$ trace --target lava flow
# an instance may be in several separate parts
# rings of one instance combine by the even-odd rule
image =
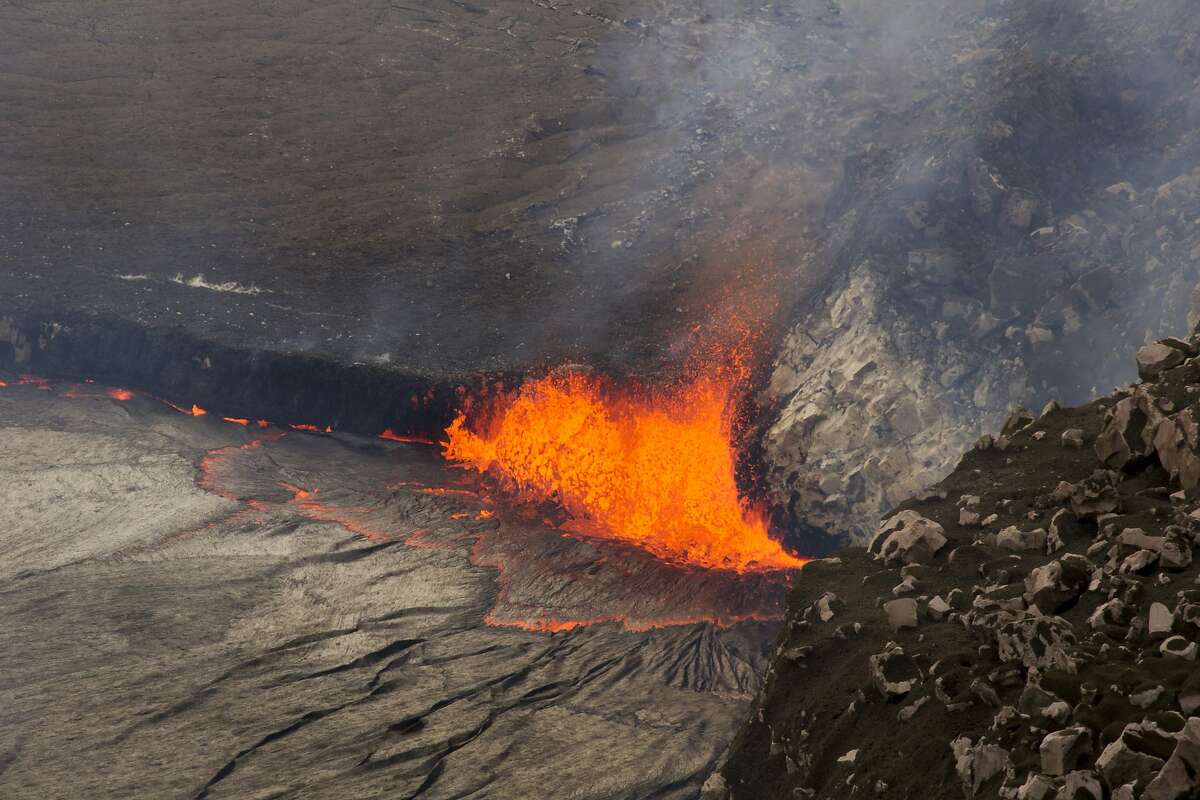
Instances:
[[[669,392],[622,389],[600,378],[578,372],[551,375],[532,382],[471,418],[461,413],[448,428],[444,456],[499,479],[502,488],[524,502],[558,502],[572,518],[561,527],[575,533],[626,540],[668,561],[739,572],[800,567],[806,560],[791,555],[770,537],[764,515],[740,500],[736,484],[731,412],[739,375],[727,370],[711,370],[688,384]]]

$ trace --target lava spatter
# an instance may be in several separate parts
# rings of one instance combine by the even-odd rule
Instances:
[[[770,537],[764,514],[741,500],[736,484],[731,405],[739,372],[729,370],[707,375],[668,392],[621,388],[593,375],[577,372],[551,375],[529,383],[486,410],[458,417],[447,430],[446,458],[496,478],[503,492],[532,503],[556,501],[572,516],[562,527],[574,533],[625,540],[671,562],[740,572],[795,568],[805,564]]]

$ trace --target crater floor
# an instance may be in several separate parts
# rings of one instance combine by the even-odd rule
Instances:
[[[488,509],[427,446],[232,424],[215,415],[188,417],[143,394],[120,401],[98,385],[19,385],[0,387],[0,544],[7,556],[0,565],[0,721],[0,797],[184,798],[535,797],[693,797],[745,714],[775,623],[753,620],[722,627],[697,619],[772,618],[784,591],[779,579],[690,571],[605,542],[585,541]]]

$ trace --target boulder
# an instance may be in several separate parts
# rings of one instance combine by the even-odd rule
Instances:
[[[1200,709],[1200,671],[1192,670],[1188,675],[1179,691],[1178,700],[1181,711],[1188,717],[1195,715],[1196,711]]]
[[[1093,753],[1090,729],[1083,726],[1075,726],[1047,734],[1039,746],[1039,753],[1042,773],[1054,776],[1063,776],[1074,770]]]
[[[1101,630],[1108,626],[1123,626],[1127,624],[1132,615],[1127,605],[1119,598],[1114,598],[1097,607],[1088,619],[1089,625],[1095,630]]]
[[[1001,430],[1001,435],[1009,438],[1035,421],[1033,414],[1022,406],[1016,405],[1011,408]]]
[[[701,800],[727,800],[731,796],[726,780],[719,772],[715,772],[708,777],[702,786],[699,795]]]
[[[980,791],[990,780],[1004,771],[1008,765],[1009,753],[999,746],[982,742],[976,744],[969,738],[964,736],[953,740],[950,746],[955,759],[956,771],[962,783],[964,794],[969,800],[979,795]]]
[[[1066,774],[1063,785],[1055,796],[1056,800],[1104,800],[1103,786],[1095,774],[1087,770],[1079,770]]]
[[[921,671],[915,661],[904,652],[903,647],[893,646],[883,652],[869,657],[870,680],[884,698],[890,700],[901,698],[908,694],[922,679]]]
[[[1170,475],[1186,490],[1195,489],[1200,483],[1200,422],[1197,418],[1194,407],[1188,407],[1172,417],[1163,421],[1157,426],[1152,442],[1160,462]]]
[[[995,633],[999,658],[1006,662],[1019,662],[1028,668],[1048,669],[1055,668],[1073,674],[1077,670],[1070,648],[1078,642],[1069,623],[1060,617],[1042,616],[1026,616],[998,626]]]
[[[929,561],[947,542],[942,525],[911,510],[903,510],[893,515],[881,523],[868,548],[879,559],[890,565],[924,563]]]
[[[1065,609],[1074,603],[1087,587],[1091,574],[1090,563],[1083,556],[1068,554],[1062,558],[1031,570],[1024,582],[1030,605],[1036,606],[1041,612],[1053,614]]]
[[[1162,696],[1165,691],[1165,686],[1157,685],[1142,691],[1133,693],[1128,696],[1130,703],[1135,707],[1141,709],[1147,709],[1154,705]]]
[[[1045,529],[1039,528],[1029,531],[1023,531],[1015,526],[1010,526],[998,532],[996,542],[998,547],[1018,552],[1023,551],[1043,550],[1046,543],[1047,533]]]
[[[1110,800],[1136,800],[1137,797],[1135,784],[1131,783],[1127,783],[1117,787],[1110,793]]]
[[[833,592],[824,592],[814,605],[817,615],[821,622],[828,622],[844,607],[844,603]]]
[[[1155,551],[1147,549],[1140,549],[1127,557],[1120,563],[1119,572],[1122,574],[1148,574],[1158,561],[1158,555]]]
[[[1163,641],[1159,648],[1161,653],[1165,657],[1192,661],[1196,660],[1198,647],[1196,643],[1188,640],[1184,636],[1176,635],[1170,637]]]
[[[952,610],[951,606],[939,595],[934,597],[927,603],[927,615],[935,622],[946,618]]]
[[[1151,604],[1148,614],[1147,632],[1151,639],[1156,640],[1164,639],[1171,635],[1174,622],[1174,617],[1170,610],[1163,603],[1155,602]]]
[[[1087,478],[1071,486],[1071,493],[1069,499],[1072,511],[1078,520],[1094,519],[1103,514],[1117,512],[1120,508],[1120,501],[1116,488],[1119,481],[1119,474],[1106,470],[1096,470]]]
[[[889,622],[894,631],[918,626],[917,605],[916,599],[910,598],[900,598],[884,603],[883,608]]]
[[[1083,448],[1085,443],[1084,432],[1082,429],[1074,428],[1064,430],[1061,436],[1061,441],[1064,446],[1074,448]]]
[[[1142,528],[1124,528],[1117,537],[1117,543],[1134,549],[1144,549],[1158,553],[1162,548],[1164,541],[1164,537],[1148,535]]]
[[[1049,709],[1062,701],[1058,696],[1046,690],[1036,683],[1029,682],[1023,690],[1018,702],[1017,708],[1019,712],[1035,719],[1046,717]]]
[[[1147,782],[1155,776],[1164,765],[1164,760],[1150,753],[1142,752],[1141,744],[1144,740],[1142,723],[1133,723],[1126,726],[1121,735],[1104,749],[1096,761],[1096,767],[1109,786],[1118,786],[1128,783]]]
[[[1181,364],[1190,356],[1195,354],[1187,343],[1177,339],[1166,339],[1145,345],[1137,350],[1135,357],[1139,377],[1144,381],[1153,381],[1163,372]]]
[[[1048,529],[1046,547],[1047,554],[1052,554],[1063,549],[1076,540],[1084,538],[1086,534],[1083,527],[1069,509],[1058,509],[1052,516]]]
[[[1165,418],[1150,396],[1145,391],[1138,391],[1132,396],[1118,401],[1106,415],[1104,425],[1094,445],[1097,456],[1106,467],[1121,470],[1133,470],[1144,464],[1154,452],[1154,440],[1157,428]]]
[[[1193,556],[1192,552],[1193,544],[1189,537],[1184,534],[1168,534],[1159,553],[1159,563],[1162,568],[1171,571],[1180,571],[1186,569],[1192,562]]]
[[[1158,774],[1151,780],[1143,794],[1143,800],[1180,800],[1194,797],[1200,793],[1200,718],[1191,717],[1186,722],[1182,730],[1178,735],[1176,747]]]
[[[1018,789],[1016,795],[1017,800],[1048,800],[1054,793],[1055,787],[1053,781],[1047,777],[1036,773],[1030,773],[1023,784]]]

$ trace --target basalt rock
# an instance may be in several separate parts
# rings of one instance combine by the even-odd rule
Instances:
[[[882,522],[868,549],[886,564],[916,564],[928,562],[946,543],[944,528],[938,523],[910,510],[903,510]]]
[[[1079,767],[1092,754],[1092,733],[1087,727],[1076,726],[1047,734],[1042,740],[1038,749],[1040,759],[1041,771],[1046,774],[1056,776],[1063,776]]]
[[[1145,464],[1155,450],[1155,437],[1158,428],[1165,418],[1151,397],[1140,388],[1133,396],[1119,400],[1106,416],[1105,424],[1095,443],[1096,454],[1105,466],[1118,470],[1135,469]]]
[[[915,661],[904,653],[903,648],[895,647],[870,658],[870,674],[872,682],[881,695],[889,699],[896,699],[906,696],[922,679],[922,674]]]
[[[995,744],[981,741],[977,743],[963,736],[950,744],[955,760],[956,770],[962,785],[964,795],[969,800],[978,796],[982,788],[1006,769],[1010,753]]]
[[[1071,554],[1032,570],[1025,580],[1025,588],[1029,595],[1029,603],[1044,613],[1055,614],[1072,605],[1087,587],[1091,576],[1091,564],[1086,558]]]
[[[1026,531],[1013,525],[998,532],[996,539],[997,546],[1011,551],[1040,551],[1045,547],[1047,534],[1045,530],[1040,528]]]
[[[1120,480],[1118,475],[1110,470],[1096,470],[1087,478],[1073,485],[1069,499],[1072,511],[1077,519],[1094,519],[1102,515],[1118,511],[1122,506],[1116,487]]]
[[[1096,767],[1109,786],[1115,787],[1130,783],[1145,786],[1164,767],[1164,759],[1141,749],[1146,746],[1148,736],[1160,739],[1167,738],[1154,724],[1134,723],[1126,726],[1118,738],[1106,746],[1096,760]]]
[[[1200,791],[1200,718],[1190,717],[1177,738],[1177,745],[1160,771],[1149,783],[1143,796],[1143,800],[1180,800],[1196,796]]]
[[[1139,377],[1144,381],[1154,381],[1163,371],[1182,364],[1187,358],[1197,355],[1196,350],[1188,343],[1172,337],[1142,346],[1137,351],[1135,357]]]
[[[1104,789],[1103,785],[1094,773],[1089,770],[1077,770],[1067,774],[1061,787],[1055,796],[1055,800],[1104,800]]]
[[[1003,624],[994,632],[999,656],[1004,661],[1018,662],[1027,668],[1048,669],[1053,668],[1072,674],[1076,669],[1076,660],[1071,649],[1077,640],[1069,622],[1057,617],[1035,616],[1025,616]]]
[[[1200,483],[1200,422],[1197,418],[1197,412],[1195,406],[1190,406],[1174,416],[1161,422],[1157,427],[1153,440],[1154,449],[1163,468],[1186,490],[1195,489]]]

